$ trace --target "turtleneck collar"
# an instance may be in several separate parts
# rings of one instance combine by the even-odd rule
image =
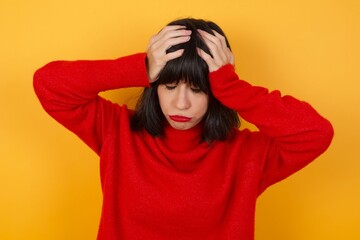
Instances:
[[[187,130],[178,130],[174,128],[168,123],[165,124],[164,129],[164,134],[162,138],[163,141],[166,146],[170,151],[177,152],[183,152],[190,151],[197,148],[200,144],[204,143],[203,139],[203,135],[204,127],[202,122],[191,128]]]
[[[187,130],[177,130],[172,127],[167,123],[164,127],[164,135],[155,139],[160,150],[166,160],[166,164],[168,164],[178,171],[185,172],[190,172],[195,170],[199,166],[211,147],[208,142],[203,141],[202,139],[204,128],[203,124],[201,122],[192,128]]]

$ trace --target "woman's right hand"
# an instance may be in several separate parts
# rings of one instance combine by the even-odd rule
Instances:
[[[168,61],[180,57],[183,53],[184,49],[180,49],[174,52],[166,53],[166,50],[175,45],[186,42],[190,40],[191,30],[186,30],[185,27],[186,26],[176,25],[164,27],[160,32],[152,37],[149,42],[146,53],[147,53],[147,68],[148,76],[150,83],[155,82],[158,78],[159,74]]]

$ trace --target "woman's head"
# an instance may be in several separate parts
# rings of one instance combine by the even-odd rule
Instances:
[[[198,55],[197,48],[200,48],[211,55],[211,52],[196,29],[200,29],[212,34],[212,29],[225,36],[223,32],[215,23],[207,21],[187,18],[174,21],[167,25],[181,25],[192,31],[190,41],[176,45],[167,49],[167,53],[177,51],[175,50],[184,49],[182,56],[169,61],[162,70],[159,75],[157,81],[153,82],[150,88],[146,88],[139,100],[136,109],[131,125],[133,130],[138,131],[144,129],[148,131],[151,135],[158,136],[162,136],[164,124],[168,121],[170,125],[178,129],[188,129],[194,126],[200,122],[204,123],[204,130],[203,137],[205,141],[222,140],[227,139],[233,128],[239,126],[239,121],[237,113],[221,104],[213,95],[210,88],[209,79],[209,71],[208,66],[204,60]],[[226,40],[227,45],[230,48],[228,41]]]
[[[180,49],[184,50],[182,56],[169,61],[159,74],[158,79],[155,84],[163,84],[177,82],[183,80],[190,84],[198,87],[208,95],[210,91],[210,87],[208,77],[209,71],[208,66],[204,60],[198,55],[197,48],[199,48],[211,55],[211,52],[200,35],[197,31],[199,29],[207,32],[213,34],[212,30],[216,31],[222,35],[225,36],[224,32],[215,23],[198,19],[185,18],[171,22],[167,25],[178,25],[185,26],[187,30],[191,30],[191,37],[189,41],[171,47],[165,52],[174,52]],[[227,45],[230,48],[227,38],[225,37]]]

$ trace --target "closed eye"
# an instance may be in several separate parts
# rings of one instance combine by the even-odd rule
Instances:
[[[192,86],[191,90],[195,93],[199,93],[203,91],[199,88],[193,88]]]
[[[175,89],[177,85],[165,85],[165,86],[167,90],[171,90]]]

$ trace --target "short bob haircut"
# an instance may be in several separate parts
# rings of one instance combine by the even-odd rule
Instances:
[[[202,121],[204,125],[203,140],[209,142],[216,140],[225,140],[231,136],[235,127],[241,126],[237,112],[223,105],[220,101],[215,98],[211,91],[209,81],[209,71],[207,63],[198,55],[196,48],[200,48],[211,55],[210,51],[201,36],[198,34],[197,29],[200,29],[214,35],[213,30],[219,33],[225,37],[227,45],[230,48],[228,41],[224,33],[219,26],[212,22],[199,19],[186,18],[173,21],[167,25],[181,25],[192,31],[191,38],[188,42],[183,43],[173,46],[167,50],[167,53],[175,51],[179,49],[184,49],[183,56],[172,60],[167,63],[158,76],[158,80],[152,83],[150,88],[145,88],[137,103],[134,115],[131,120],[131,129],[134,131],[140,131],[144,129],[154,136],[163,136],[163,128],[166,122],[165,118],[160,107],[157,91],[158,85],[184,81],[187,83],[200,88],[200,90],[207,94],[209,98],[208,109]]]

